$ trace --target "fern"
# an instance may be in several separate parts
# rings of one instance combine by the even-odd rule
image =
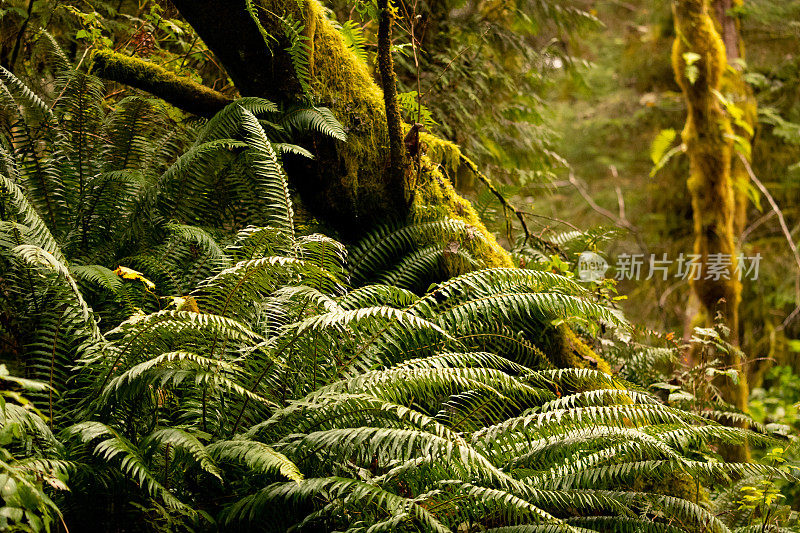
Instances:
[[[427,127],[431,127],[438,124],[433,118],[431,111],[421,102],[417,91],[398,93],[398,102],[403,112],[405,119],[411,123],[418,122]]]
[[[309,37],[303,33],[305,28],[301,21],[295,21],[290,14],[283,16],[275,15],[282,26],[284,34],[288,40],[288,44],[286,51],[289,55],[292,62],[297,80],[306,98],[311,100],[311,80],[310,63],[311,49],[309,43]]]
[[[366,38],[362,28],[352,20],[348,20],[338,26],[339,31],[344,39],[346,45],[351,52],[362,61],[366,63],[367,61],[367,54],[365,46],[366,42]]]
[[[288,129],[291,129],[300,134],[307,132],[315,132],[338,140],[343,142],[347,140],[347,136],[342,126],[336,119],[328,108],[322,107],[314,107],[300,106],[288,108],[281,117],[278,124]]]
[[[2,474],[47,497],[40,481],[50,482],[58,498],[37,500],[36,512],[52,523],[63,507],[65,522],[84,519],[87,498],[92,498],[92,519],[105,524],[112,508],[135,518],[155,509],[186,528],[202,515],[228,529],[416,531],[454,531],[467,527],[490,531],[727,531],[742,525],[739,515],[715,514],[676,485],[691,479],[719,492],[745,478],[795,479],[791,467],[723,462],[715,453],[719,445],[769,447],[783,441],[756,423],[749,430],[720,423],[749,421],[746,415],[714,403],[704,410],[664,402],[648,391],[647,365],[664,354],[632,342],[626,348],[639,353],[619,377],[589,368],[558,368],[563,347],[547,344],[549,331],[567,321],[589,336],[602,324],[624,336],[628,321],[579,283],[533,264],[531,269],[484,268],[460,247],[464,241],[483,238],[463,222],[449,219],[382,226],[349,248],[324,234],[305,234],[295,226],[294,208],[279,154],[293,150],[290,135],[312,132],[344,140],[344,132],[327,109],[304,107],[283,112],[263,99],[241,99],[198,128],[191,140],[177,135],[156,149],[151,140],[166,138],[147,100],[130,97],[109,112],[97,99],[98,81],[70,70],[56,84],[65,93],[53,109],[54,118],[69,113],[69,131],[60,131],[25,92],[4,77],[2,106],[10,106],[14,152],[3,151],[0,184],[0,302],[13,312],[1,313],[0,332],[26,377],[13,378],[3,373],[2,431],[12,436],[0,459]],[[568,253],[594,246],[608,235],[599,231],[560,235],[553,239]],[[452,278],[442,263],[460,261],[466,273]],[[35,406],[24,403],[11,387],[25,387]],[[35,137],[30,124],[48,124]]]

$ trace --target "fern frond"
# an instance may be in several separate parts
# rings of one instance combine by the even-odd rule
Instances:
[[[155,431],[148,436],[147,440],[162,445],[168,445],[181,450],[185,450],[202,469],[207,473],[222,481],[222,473],[212,458],[212,456],[205,446],[199,441],[197,437],[182,429],[178,428],[162,428]]]
[[[30,229],[33,243],[54,257],[56,261],[63,262],[64,258],[58,244],[47,226],[27,200],[20,186],[14,183],[6,176],[0,174],[0,200],[6,205],[5,218],[23,225]]]
[[[289,107],[280,117],[278,124],[288,130],[293,131],[300,135],[310,132],[314,132],[344,142],[347,140],[347,135],[339,121],[334,117],[330,109],[323,107],[301,107]]]
[[[303,477],[297,466],[284,455],[276,451],[271,447],[260,442],[242,439],[234,440],[220,440],[206,448],[209,454],[221,461],[230,461],[244,464],[252,471],[258,474],[266,474],[277,473],[290,480],[299,483],[303,482]]]
[[[120,470],[134,479],[152,495],[160,497],[169,508],[185,508],[186,506],[158,481],[155,475],[150,470],[137,448],[129,441],[112,428],[99,422],[87,421],[72,426],[66,430],[66,435],[80,438],[82,442],[87,444],[98,441],[93,450],[93,454],[108,462],[115,462]]]
[[[278,107],[268,100],[254,97],[243,97],[237,99],[217,113],[205,124],[198,134],[193,146],[197,146],[211,141],[235,138],[241,126],[240,122],[243,110],[247,110],[254,115],[272,114],[278,112]]]
[[[294,213],[287,179],[279,163],[275,152],[262,127],[254,115],[244,108],[241,125],[252,154],[252,170],[257,180],[260,200],[267,205],[268,224],[277,228],[289,236],[291,241],[295,241],[294,224]]]
[[[366,40],[363,30],[359,25],[352,20],[348,20],[341,24],[338,28],[343,38],[348,49],[352,52],[362,61],[366,63],[367,61],[367,54],[365,46]]]

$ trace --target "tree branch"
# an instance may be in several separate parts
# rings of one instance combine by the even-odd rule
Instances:
[[[767,199],[772,209],[777,216],[782,230],[792,253],[794,259],[798,267],[798,272],[800,272],[800,254],[791,234],[782,212],[776,202],[763,183],[757,177],[752,169],[751,165],[743,154],[737,153],[744,166],[750,178],[764,195]],[[800,307],[800,274],[796,275],[795,292],[795,303]]]
[[[473,173],[498,199],[503,206],[513,212],[519,221],[523,230],[525,237],[523,245],[529,240],[534,241],[545,249],[560,256],[565,256],[564,252],[555,244],[542,238],[531,234],[524,219],[524,213],[511,204],[495,186],[491,179],[480,171],[476,163],[464,155],[460,153],[460,159]]]
[[[148,92],[185,111],[202,116],[211,116],[233,101],[232,99],[219,92],[173,73],[151,62],[117,53],[110,50],[98,50],[93,55],[92,72],[99,77],[125,84]]]

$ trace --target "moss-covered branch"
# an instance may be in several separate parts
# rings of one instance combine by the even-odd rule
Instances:
[[[523,215],[516,207],[511,204],[495,186],[491,179],[480,171],[476,163],[462,154],[460,157],[461,162],[466,165],[469,170],[487,187],[498,200],[504,208],[511,210],[519,220],[525,236],[524,245],[528,240],[535,239],[529,231]],[[553,248],[551,245],[542,239],[537,239],[547,247]],[[558,250],[552,249],[556,254]]]
[[[202,116],[211,116],[231,102],[230,98],[219,92],[175,74],[153,63],[141,59],[123,55],[110,50],[98,50],[93,55],[92,71],[97,76],[128,85],[148,92],[185,111]]]

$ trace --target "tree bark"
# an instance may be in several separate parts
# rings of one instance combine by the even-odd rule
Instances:
[[[727,61],[730,68],[726,69],[723,75],[721,90],[742,113],[741,122],[732,124],[733,133],[748,143],[754,142],[754,130],[757,124],[757,102],[751,87],[744,79],[742,62],[745,58],[745,47],[741,37],[739,20],[730,15],[730,10],[743,4],[743,0],[713,0],[713,4],[716,26],[722,38],[725,48]],[[733,184],[736,209],[734,219],[734,230],[736,238],[740,237],[747,223],[748,193],[750,182],[747,169],[735,153],[731,165],[731,177]],[[745,154],[749,161],[751,155]]]
[[[308,62],[311,77],[308,81],[316,103],[330,108],[348,132],[348,142],[342,143],[319,137],[312,140],[316,159],[313,163],[287,160],[287,170],[294,186],[311,212],[330,223],[349,238],[379,220],[407,217],[407,207],[396,200],[406,195],[401,183],[391,182],[388,173],[390,163],[389,140],[383,96],[364,64],[348,50],[335,27],[325,17],[318,1],[296,2],[292,0],[254,0],[253,7],[261,25],[269,36],[264,36],[243,0],[174,0],[174,4],[220,61],[242,95],[263,97],[284,105],[297,104],[303,91],[287,49],[291,42],[278,15],[287,20],[302,22],[310,51]]]
[[[386,113],[389,139],[390,157],[388,175],[390,188],[403,191],[403,197],[397,199],[407,205],[412,187],[405,183],[406,176],[413,176],[407,164],[405,147],[403,143],[402,120],[397,97],[396,78],[391,50],[391,37],[394,14],[388,0],[378,0],[379,20],[377,56]]]

